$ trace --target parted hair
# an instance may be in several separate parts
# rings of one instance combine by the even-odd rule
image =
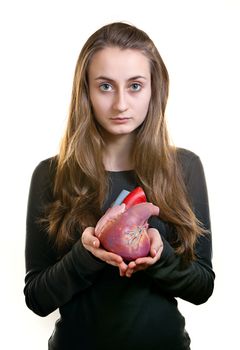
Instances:
[[[75,69],[69,115],[57,158],[57,166],[54,181],[54,199],[47,208],[46,218],[49,234],[54,240],[59,251],[63,251],[72,245],[77,236],[88,226],[94,226],[101,215],[101,208],[108,192],[108,176],[103,164],[102,156],[105,145],[100,129],[95,120],[89,96],[88,75],[88,68],[92,58],[95,53],[107,47],[116,47],[123,50],[128,49],[138,50],[146,56],[150,63],[151,75],[151,97],[147,115],[143,123],[136,131],[137,142],[134,146],[132,155],[134,171],[139,184],[145,191],[148,201],[153,203],[160,208],[160,218],[175,227],[176,235],[173,245],[177,254],[182,256],[185,261],[189,262],[194,259],[194,247],[198,236],[202,234],[203,230],[192,209],[188,199],[176,148],[170,144],[167,128],[165,114],[169,88],[169,76],[163,60],[153,42],[145,32],[128,23],[116,22],[104,26],[91,35],[82,48]]]

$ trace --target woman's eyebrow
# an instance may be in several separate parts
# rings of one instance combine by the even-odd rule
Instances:
[[[114,80],[106,76],[99,76],[93,80],[105,80],[109,81],[114,82]]]
[[[141,75],[136,75],[138,76],[134,76],[128,79],[127,81],[137,80],[138,79],[142,79],[147,80],[147,78]],[[106,76],[97,76],[99,77],[95,78],[95,80],[106,80],[112,82],[114,82],[114,79],[112,79]]]

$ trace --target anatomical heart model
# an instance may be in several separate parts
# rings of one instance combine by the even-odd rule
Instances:
[[[99,239],[102,245],[106,250],[117,254],[127,261],[135,260],[140,257],[144,257],[149,254],[150,246],[150,240],[147,232],[148,226],[148,220],[150,216],[157,215],[159,214],[159,208],[151,203],[146,202],[146,197],[143,191],[140,187],[138,187],[130,193],[124,190],[119,196],[112,206],[106,212],[98,222],[95,229],[95,234]],[[119,198],[123,198],[123,202],[119,203]]]

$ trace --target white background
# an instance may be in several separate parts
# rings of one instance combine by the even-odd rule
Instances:
[[[1,172],[1,251],[0,255],[1,283],[0,293],[1,309],[1,329],[0,348],[7,349],[44,350],[58,314],[54,313],[43,319],[35,315],[25,306],[23,293],[25,269],[24,262],[25,222],[27,199],[31,174],[38,162],[57,153],[69,106],[74,67],[81,47],[90,34],[103,25],[113,21],[128,21],[146,31],[155,42],[169,70],[171,86],[169,102],[167,111],[170,133],[175,144],[192,150],[202,158],[208,185],[212,221],[214,253],[214,268],[217,276],[214,294],[206,304],[199,306],[180,301],[179,306],[186,319],[187,329],[192,339],[192,350],[211,349],[237,349],[238,343],[239,323],[232,318],[239,313],[239,235],[239,127],[237,121],[239,117],[239,86],[240,76],[239,63],[240,1],[188,0],[157,0],[139,1],[133,0],[103,1],[61,1],[7,0],[0,2],[0,63]]]

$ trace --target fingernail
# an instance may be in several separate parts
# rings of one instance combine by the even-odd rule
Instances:
[[[96,241],[93,241],[93,245],[95,248],[96,245]]]

